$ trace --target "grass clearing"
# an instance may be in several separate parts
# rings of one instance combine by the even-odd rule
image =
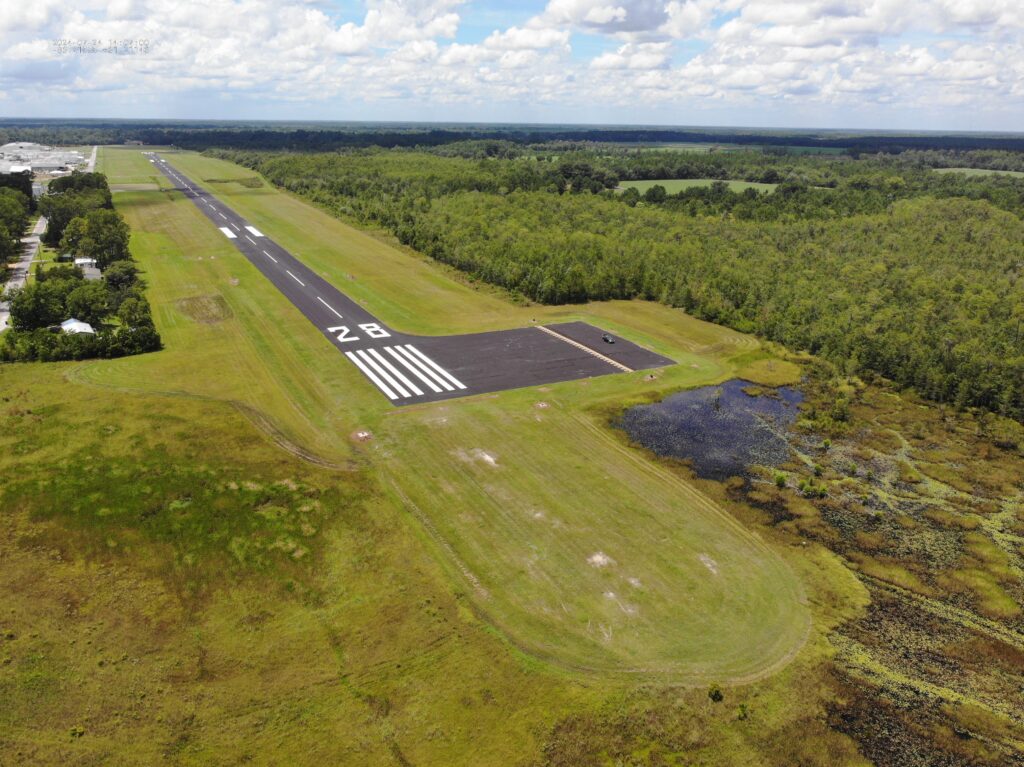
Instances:
[[[174,226],[174,239],[196,256],[150,259],[176,274],[159,282],[213,279],[233,315],[214,324],[181,320],[181,301],[214,294],[211,289],[175,291],[172,306],[156,301],[158,324],[170,350],[180,348],[182,363],[224,336],[238,357],[234,370],[251,369],[230,393],[240,399],[259,365],[286,383],[278,396],[296,401],[303,376],[310,395],[296,403],[306,423],[290,416],[296,440],[308,444],[309,425],[320,431],[319,446],[362,428],[372,431],[376,439],[358,448],[345,446],[342,456],[371,461],[397,504],[414,506],[480,608],[493,617],[513,642],[563,666],[609,670],[622,667],[653,670],[693,680],[747,678],[789,656],[806,635],[806,613],[797,581],[776,556],[742,531],[707,498],[624,452],[585,412],[589,407],[639,390],[651,393],[718,380],[733,373],[728,357],[757,348],[755,341],[653,304],[630,302],[581,307],[520,307],[446,278],[431,266],[274,189],[223,184],[213,192],[389,323],[409,332],[461,332],[572,318],[589,319],[681,361],[649,381],[645,372],[551,385],[546,393],[524,390],[394,411],[283,298],[178,195],[165,195],[176,216],[161,215],[158,227]],[[588,556],[609,546],[649,592],[635,594],[585,564]],[[252,173],[222,161],[182,152],[172,160],[194,178],[232,179]],[[239,344],[269,333],[261,319],[281,317],[281,342],[249,362]],[[715,606],[715,614],[687,622],[675,596],[686,591],[692,605]],[[477,449],[502,455],[499,471],[461,459]],[[140,240],[153,225],[142,219],[143,203],[125,195],[128,210],[138,217]],[[714,579],[698,557],[703,552],[720,563],[722,576]],[[167,361],[153,361],[163,387],[174,375]],[[555,519],[546,526],[532,525],[535,510],[546,507]],[[225,372],[215,385],[224,390],[239,376]],[[540,416],[534,406],[541,397],[556,405]],[[672,341],[689,328],[699,331],[683,344]],[[652,521],[649,530],[638,529],[636,513]],[[581,439],[594,460],[578,460]],[[275,418],[279,410],[264,401],[257,406]],[[521,575],[532,550],[532,578]],[[656,555],[659,540],[674,556]],[[337,413],[329,423],[321,414],[322,408]],[[261,312],[245,303],[257,297]],[[701,552],[685,541],[701,540]]]
[[[694,188],[707,188],[720,179],[666,179],[662,180],[651,180],[623,181],[618,189],[635,188],[642,194],[655,185],[659,185],[665,188],[668,194],[674,194]],[[737,180],[724,180],[730,191],[740,193],[750,188],[761,192],[772,192],[779,184],[741,181]]]
[[[979,168],[934,168],[933,171],[937,173],[957,173],[969,176],[983,176],[999,174],[1004,175],[1018,177],[1024,177],[1024,172],[1018,171],[999,170]]]

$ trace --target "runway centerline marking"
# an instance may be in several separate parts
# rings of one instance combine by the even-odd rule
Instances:
[[[302,286],[305,287],[305,283],[304,283],[290,271],[286,269],[286,273]]]
[[[537,329],[542,331],[586,352],[624,372],[634,372],[633,369],[606,356],[587,346],[542,325],[536,325]]]
[[[256,245],[255,241],[250,237],[247,235],[245,235],[245,239],[249,240],[252,244]]]
[[[227,218],[222,212],[218,212],[218,216],[219,214],[223,219],[227,220]]]
[[[277,259],[275,258],[266,251],[264,251],[266,250],[262,251],[264,255],[271,259],[273,262],[277,263]]]
[[[344,317],[321,297],[317,295],[317,300],[321,303],[337,316],[340,319],[344,319]],[[263,252],[266,253],[266,251]]]

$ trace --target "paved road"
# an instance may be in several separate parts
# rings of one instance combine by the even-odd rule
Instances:
[[[17,288],[23,287],[27,279],[32,263],[38,252],[40,244],[40,236],[46,228],[46,219],[41,216],[28,236],[21,238],[22,248],[22,254],[18,261],[10,268],[10,277],[5,284],[0,284],[0,295]],[[0,299],[0,331],[6,330],[9,322],[9,303]]]
[[[394,331],[310,269],[275,242],[157,154],[147,153],[149,160],[217,227],[209,234],[228,238],[323,334],[394,405],[405,405],[669,365],[675,362],[618,337],[613,345],[601,341],[602,330],[585,323],[570,323],[473,334],[428,337],[405,334]]]
[[[98,146],[93,146],[90,157],[86,165],[86,172],[94,172],[97,159]]]

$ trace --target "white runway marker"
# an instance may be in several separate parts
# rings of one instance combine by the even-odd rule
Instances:
[[[429,386],[435,390],[439,394],[441,390],[437,388],[438,385],[446,391],[454,391],[454,387],[443,378],[421,362],[409,352],[401,346],[394,347],[390,347],[402,360],[407,367],[423,380],[427,381]]]
[[[221,212],[219,212],[218,215],[219,215],[226,220],[227,220],[227,217]]]
[[[368,352],[376,361],[390,372],[394,376],[401,381],[404,386],[415,394],[420,396],[424,393],[404,375],[389,362],[375,349],[369,349]]]
[[[286,273],[290,276],[298,283],[302,286],[305,287],[305,283],[304,283],[297,277],[291,272],[288,270],[286,270]]]
[[[229,224],[237,231],[240,231],[237,225],[233,223]]]
[[[390,399],[395,400],[397,395],[393,392],[377,377],[375,373],[371,370],[352,352],[345,352],[345,354],[386,396]]]
[[[332,312],[340,319],[344,319],[342,315],[330,305],[325,301],[321,297],[317,296],[317,300],[319,301]],[[263,252],[266,253],[266,251]]]
[[[256,245],[255,241],[250,237],[247,235],[245,235],[245,239],[249,240],[252,244]]]
[[[235,239],[236,235],[232,231],[226,227],[218,227],[223,234],[230,239]]]
[[[412,353],[429,366],[445,377],[459,389],[466,389],[466,386],[436,363],[413,346],[408,344],[403,347]]]
[[[406,398],[410,396],[408,391],[403,388],[399,382],[390,375],[364,350],[359,350],[354,352],[381,377],[387,384],[391,388],[397,392],[401,397]]]
[[[248,226],[244,227],[252,234],[257,237],[262,237],[264,236],[259,230],[254,227],[246,225]]]
[[[401,364],[427,386],[436,393],[441,393],[442,389],[435,383],[433,379],[425,375],[423,372],[404,357],[393,347],[386,347],[385,351],[395,359],[395,361]]]
[[[277,259],[275,258],[266,251],[264,249],[263,254],[269,258],[275,263],[277,263]]]

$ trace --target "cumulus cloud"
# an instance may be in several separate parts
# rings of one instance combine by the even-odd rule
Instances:
[[[32,99],[80,101],[116,94],[138,102],[158,102],[170,94],[214,93],[233,100],[338,103],[340,107],[350,100],[480,105],[499,103],[560,103],[566,110],[593,106],[628,109],[637,104],[683,109],[712,102],[746,105],[754,115],[767,106],[793,104],[870,108],[899,103],[914,106],[941,104],[985,110],[1024,110],[1024,4],[1017,0],[686,0],[551,0],[533,18],[470,37],[460,29],[468,0],[364,0],[358,20],[338,21],[324,4],[300,0],[138,0],[35,0],[11,5],[0,18],[0,105],[32,103]],[[53,40],[149,40],[146,55],[70,54],[54,49]],[[575,36],[607,41],[603,48],[585,57],[572,51]]]

